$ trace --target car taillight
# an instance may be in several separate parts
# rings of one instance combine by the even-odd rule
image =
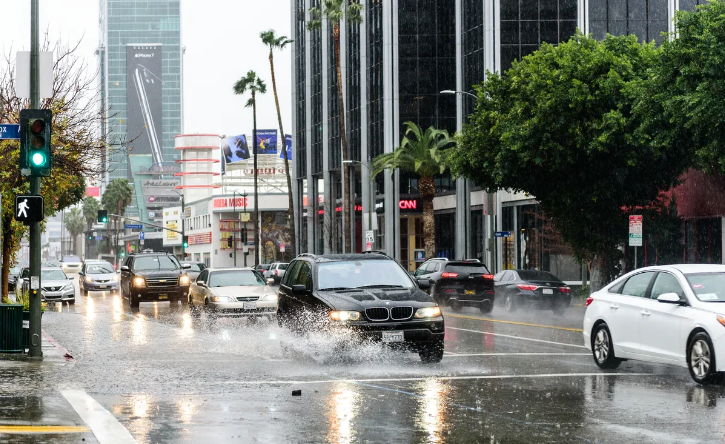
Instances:
[[[277,277],[278,273],[278,270],[275,270],[275,274]]]
[[[453,293],[457,292],[453,289],[446,289],[442,291],[444,291],[444,293]]]
[[[571,293],[571,289],[568,287],[561,287],[560,290],[563,293]]]
[[[458,277],[458,273],[450,272],[444,272],[443,274],[442,272],[442,277],[445,278],[454,278]]]
[[[588,306],[592,303],[594,299],[592,297],[588,297],[586,300],[586,306]]]
[[[537,286],[528,284],[521,284],[516,286],[522,290],[527,290],[532,291],[536,290]]]
[[[490,274],[485,274],[481,276],[484,278],[482,279],[492,280],[494,279],[494,275]]]

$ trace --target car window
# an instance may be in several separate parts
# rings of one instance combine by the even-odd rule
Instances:
[[[208,274],[209,274],[208,270],[203,270],[197,277],[196,282],[206,282]]]
[[[291,263],[288,271],[286,272],[281,284],[290,287],[294,284],[297,272],[298,272],[300,265],[302,261],[296,261]]]
[[[279,270],[286,270],[288,268],[289,264],[283,263],[285,264],[279,264],[278,267]]]
[[[203,271],[205,268],[204,264],[200,263],[186,262],[181,263],[185,265],[187,264],[190,265],[189,271]]]
[[[502,279],[506,272],[503,271],[498,273],[494,276],[494,281],[497,282],[503,281],[502,280]]]
[[[445,271],[450,272],[472,274],[470,273],[479,274],[487,274],[488,271],[484,265],[479,263],[473,263],[469,264],[445,264]]]
[[[115,273],[115,271],[110,264],[96,263],[98,264],[93,264],[86,266],[86,274],[104,274]]]
[[[312,272],[311,267],[308,263],[303,261],[298,272],[294,282],[297,285],[305,285],[305,287],[308,291],[312,289],[312,275],[311,277]]]
[[[250,286],[266,285],[264,281],[257,272],[250,270],[229,270],[227,271],[216,271],[209,274],[208,287]]]
[[[178,263],[175,258],[163,255],[165,256],[143,256],[135,259],[133,266],[134,271],[145,270],[175,270],[180,268]]]
[[[517,272],[519,276],[522,280],[529,281],[555,281],[560,282],[559,278],[547,272],[534,270],[521,270]]]
[[[81,261],[80,257],[76,256],[63,256],[63,262],[81,262]]]
[[[623,288],[621,294],[629,296],[644,297],[647,289],[651,281],[654,274],[653,272],[644,272],[632,276],[628,279]]]
[[[67,280],[67,276],[62,270],[58,269],[52,269],[48,270],[41,270],[41,281],[62,280]]]
[[[670,273],[660,272],[656,278],[651,291],[651,299],[657,299],[661,295],[667,293],[675,293],[682,299],[684,299],[684,292],[676,277]]]
[[[705,302],[725,302],[725,273],[700,273],[696,274],[688,274],[686,277],[694,293],[699,300]]]
[[[438,272],[441,270],[442,266],[443,265],[439,262],[435,263],[432,263],[433,268],[431,268],[431,272]]]

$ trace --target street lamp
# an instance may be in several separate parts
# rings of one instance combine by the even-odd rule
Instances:
[[[374,181],[372,181],[372,185],[369,192],[369,197],[368,220],[368,230],[372,230],[373,224],[372,213],[373,215],[373,203],[374,185]],[[346,160],[342,162],[345,164],[352,165],[360,165],[364,166],[368,169],[368,173],[372,176],[371,166],[369,161]]]
[[[245,190],[244,194],[240,193],[235,189],[233,192],[234,219],[234,225],[233,237],[234,259],[234,267],[238,266],[236,262],[237,258],[237,249],[236,230],[236,226],[237,222],[240,222],[239,227],[240,241],[244,240],[244,236],[242,236],[242,227],[240,217],[237,217],[236,208],[236,195],[238,194],[243,197],[243,204],[245,215],[246,213],[246,202],[247,194]],[[245,253],[244,258],[244,267],[247,267],[247,256]],[[246,221],[244,228],[246,232]]]
[[[471,93],[464,91],[444,90],[439,92],[441,93],[439,94],[463,94],[468,95],[474,98],[475,99],[477,99],[477,96]]]
[[[172,191],[181,197],[181,204],[182,212],[181,210],[182,221],[181,226],[182,244],[181,242],[182,250],[182,261],[186,259],[185,247],[184,243],[185,235],[185,210],[184,206],[185,206],[184,194],[174,190],[170,190]]]

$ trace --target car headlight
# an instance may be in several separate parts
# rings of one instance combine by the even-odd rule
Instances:
[[[278,300],[278,296],[275,294],[267,294],[269,295],[264,295],[261,299],[261,301],[276,301]]]
[[[136,287],[145,287],[146,283],[145,284],[145,279],[142,277],[135,277],[133,280],[133,285]]]
[[[72,283],[68,283],[70,284],[66,284],[62,289],[62,291],[65,291],[74,290],[74,287]]]
[[[86,276],[85,281],[88,282],[92,282],[92,280],[91,276]]]
[[[415,314],[415,318],[430,318],[437,317],[441,315],[441,309],[437,305],[433,307],[427,307],[418,309]]]
[[[118,274],[115,274],[113,275],[111,280],[114,281],[118,281],[119,277],[118,279]]]
[[[180,278],[179,283],[180,281],[180,285],[184,286],[188,286],[190,283],[190,278],[187,276],[189,275],[182,275]]]
[[[355,321],[360,319],[360,313],[356,311],[332,311],[328,314],[332,320],[339,321],[349,321],[347,320]]]
[[[214,296],[210,299],[214,302],[229,302],[234,301],[231,297],[221,296]]]

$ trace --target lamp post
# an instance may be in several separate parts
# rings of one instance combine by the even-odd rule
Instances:
[[[373,222],[372,216],[373,210],[374,181],[372,181],[372,186],[370,187],[369,196],[368,221],[368,230],[372,230]],[[368,173],[372,176],[370,161],[347,160],[342,162],[345,164],[352,165],[359,165],[364,166],[368,169]]]
[[[464,91],[444,90],[439,92],[441,93],[439,94],[464,94],[472,97],[477,100],[477,96],[474,94]]]
[[[236,209],[236,195],[238,194],[244,198],[243,203],[244,209],[246,214],[246,191],[244,194],[240,193],[235,189],[233,192],[234,219],[233,241],[234,255],[234,267],[238,266],[237,265],[237,252],[236,225],[238,221],[239,223],[241,218],[237,216]],[[241,224],[240,222],[239,228],[240,242],[242,239]],[[246,268],[246,254],[244,260],[244,265]],[[245,230],[246,228],[246,221],[245,223]]]
[[[185,233],[185,205],[184,194],[173,190],[171,190],[181,197],[181,209],[182,207],[181,216],[182,214],[181,230],[182,240],[181,244],[182,250],[182,261],[186,259],[185,247],[184,243]]]

